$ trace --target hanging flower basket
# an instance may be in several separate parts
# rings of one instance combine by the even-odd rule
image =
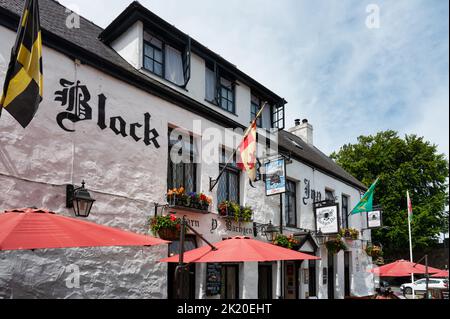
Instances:
[[[336,238],[338,239],[331,240],[327,242],[325,244],[328,251],[332,254],[337,254],[341,251],[343,250],[347,250],[347,247],[340,237]]]
[[[346,228],[340,230],[339,235],[343,238],[344,238],[348,240],[357,240],[359,237],[360,232],[357,230],[353,228]]]
[[[155,236],[159,236],[161,239],[170,241],[177,240],[180,238],[181,223],[181,219],[178,218],[174,215],[169,215],[167,216],[158,216],[150,219],[150,227],[151,231]]]
[[[158,231],[158,235],[161,239],[171,241],[179,240],[180,236],[180,232],[178,229],[168,228],[163,228]]]
[[[366,252],[369,257],[370,255],[373,259],[377,259],[383,256],[383,252],[381,247],[379,246],[373,245],[366,247]]]

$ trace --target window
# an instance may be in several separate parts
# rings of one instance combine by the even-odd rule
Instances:
[[[262,106],[261,105],[260,99],[253,95],[252,94],[251,101],[251,121],[254,121]],[[257,125],[260,129],[262,126],[262,115],[257,121]]]
[[[156,37],[145,31],[144,36],[144,68],[152,73],[169,81],[179,86],[185,86],[190,77],[190,45],[188,44],[184,54],[179,50],[165,43]]]
[[[214,70],[207,66],[206,69],[206,78],[205,95],[205,99],[210,102],[212,103],[216,103],[216,75]]]
[[[144,40],[144,68],[149,71],[161,77],[163,76],[163,43],[158,39],[147,34]]]
[[[234,100],[234,86],[232,82],[224,78],[220,78],[220,107],[225,110],[232,113],[235,113]]]
[[[325,200],[331,202],[335,203],[334,202],[336,201],[334,193],[334,191],[330,190],[326,190],[325,193]]]
[[[222,203],[224,201],[231,201],[236,203],[240,203],[240,171],[237,165],[236,158],[236,154],[231,164],[228,165],[219,181],[218,186],[218,191],[217,195],[218,199],[218,203]],[[230,154],[227,154],[226,150],[223,147],[222,152],[221,163],[219,167],[220,171],[224,168],[226,163],[229,158]]]
[[[194,138],[191,136],[172,136],[173,129],[169,129],[169,139],[168,174],[168,188],[170,189],[184,187],[187,192],[195,192],[197,187],[196,188],[197,165],[195,162],[196,150],[195,152]],[[179,148],[178,155],[182,156],[182,160],[178,159],[174,161],[171,155],[173,147]]]
[[[286,214],[286,223],[288,227],[297,227],[297,211],[296,190],[297,186],[295,182],[291,181],[288,180],[286,184],[286,194],[285,198],[286,198],[285,206]]]
[[[349,215],[349,197],[345,195],[343,195],[342,198],[342,226],[343,228],[347,228],[349,227],[349,223],[348,219]]]

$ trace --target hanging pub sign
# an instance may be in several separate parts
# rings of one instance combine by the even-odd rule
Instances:
[[[266,195],[271,196],[286,193],[286,163],[284,159],[276,159],[265,164],[266,178]]]
[[[322,234],[327,235],[335,234],[339,233],[339,206],[340,205],[336,204],[331,205],[319,206],[315,208],[316,229],[321,231]]]
[[[380,211],[371,211],[373,212],[369,212],[368,215],[367,221],[368,225],[367,228],[372,229],[378,228],[382,227],[382,212]]]

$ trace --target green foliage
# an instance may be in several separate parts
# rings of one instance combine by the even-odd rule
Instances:
[[[338,253],[342,250],[347,250],[347,247],[340,236],[336,237],[338,238],[329,241],[325,243],[327,249],[329,253],[333,254],[337,254]]]
[[[448,212],[444,211],[448,203],[448,185],[449,165],[448,161],[443,154],[438,154],[436,146],[415,135],[408,135],[402,140],[395,131],[385,131],[373,136],[361,136],[356,144],[343,146],[340,151],[330,156],[347,171],[367,185],[372,184],[379,175],[380,181],[375,193],[375,204],[380,204],[384,211],[384,225],[390,228],[373,231],[373,241],[383,243],[385,252],[407,252],[408,248],[407,204],[406,191],[410,191],[414,211],[412,227],[413,237],[413,245],[417,248],[427,248],[436,243],[437,237],[444,229],[446,224],[448,232]]]
[[[299,242],[292,236],[289,237],[281,234],[277,234],[276,238],[273,243],[275,245],[285,248],[289,249],[293,249],[295,246],[299,244]]]
[[[233,219],[237,222],[251,222],[253,218],[253,213],[254,213],[252,208],[248,206],[242,207],[237,203],[229,201],[225,201],[218,205],[219,214],[224,217],[235,218]]]

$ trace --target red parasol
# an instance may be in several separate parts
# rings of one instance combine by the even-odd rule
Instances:
[[[437,273],[432,276],[434,278],[449,278],[449,271],[447,270],[441,270],[441,271]]]
[[[151,246],[165,244],[169,242],[152,237],[141,235],[72,218],[61,216],[47,210],[27,209],[8,211],[0,215],[0,251],[69,248],[127,246]]]
[[[203,247],[184,253],[184,263],[220,263],[243,262],[260,262],[283,261],[306,260],[318,260],[320,258],[274,245],[251,239],[247,237],[237,237],[224,240],[213,245],[218,249],[214,250],[208,246]],[[175,263],[179,263],[179,255],[161,260],[161,262]]]
[[[382,277],[404,277],[409,276],[412,274],[426,274],[426,266],[419,264],[412,263],[404,260],[400,260],[393,263],[385,265],[369,271]],[[440,270],[432,267],[428,267],[428,273],[433,274],[439,272]]]

